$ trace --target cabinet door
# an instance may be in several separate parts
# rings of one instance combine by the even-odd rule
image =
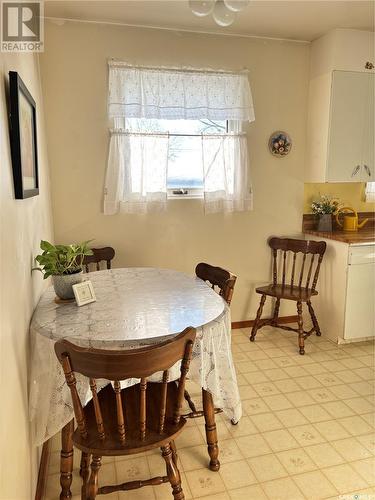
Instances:
[[[358,338],[375,337],[375,291],[374,282],[375,264],[358,264],[349,266],[347,292],[347,298],[345,314],[345,325],[344,338],[348,340]]]
[[[374,128],[375,100],[375,74],[367,74],[367,85],[368,89],[367,94],[367,102],[366,107],[367,113],[365,119],[364,142],[364,148],[362,157],[363,161],[362,180],[365,182],[375,181],[374,147]]]
[[[329,140],[328,138],[327,182],[363,182],[363,167],[362,158],[365,145],[365,134],[368,111],[369,73],[343,71],[333,71],[331,97]]]

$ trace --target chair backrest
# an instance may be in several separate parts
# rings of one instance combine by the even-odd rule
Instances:
[[[289,285],[292,287],[304,288],[309,289],[311,284],[311,289],[315,290],[319,274],[321,264],[326,248],[326,243],[323,241],[315,241],[273,237],[267,242],[272,249],[273,269],[273,284]],[[290,269],[290,282],[288,276]],[[306,257],[310,253],[310,258]],[[291,263],[289,258],[291,254]]]
[[[100,263],[106,261],[107,269],[111,269],[111,261],[115,255],[115,250],[111,247],[105,247],[101,248],[92,248],[93,255],[85,256],[83,260],[83,264],[85,268],[86,273],[90,272],[90,264],[96,264],[96,270],[99,271],[100,269]]]
[[[79,373],[89,378],[89,382],[92,394],[96,421],[99,437],[104,440],[106,431],[98,396],[96,379],[105,379],[113,381],[116,403],[117,430],[120,443],[124,444],[126,440],[126,421],[122,398],[120,381],[132,378],[140,379],[139,404],[139,441],[144,441],[147,433],[146,422],[147,409],[146,404],[147,378],[158,371],[163,372],[162,381],[160,385],[161,393],[158,430],[161,435],[164,431],[166,412],[168,371],[177,361],[182,360],[178,384],[177,397],[173,411],[173,424],[179,424],[184,394],[185,382],[189,367],[196,333],[194,328],[189,327],[171,340],[145,348],[126,350],[107,350],[79,347],[65,340],[61,340],[55,343],[55,352],[62,366],[71,393],[76,421],[82,438],[87,438],[87,428],[84,410],[77,391],[75,373]]]
[[[237,277],[237,276],[226,270],[222,268],[213,266],[206,263],[199,263],[196,267],[195,272],[197,277],[205,281],[207,281],[211,284],[212,288],[218,287],[219,291],[219,295],[223,297],[226,302],[230,305],[232,298]]]

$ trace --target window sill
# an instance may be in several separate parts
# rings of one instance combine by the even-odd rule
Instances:
[[[168,201],[179,200],[202,200],[204,199],[203,196],[194,196],[180,195],[176,195],[172,196],[168,196],[167,199]]]
[[[170,200],[195,199],[195,200],[204,198],[203,191],[202,189],[192,188],[193,189],[180,188],[182,189],[174,188],[172,189],[168,189],[167,195],[167,199]]]

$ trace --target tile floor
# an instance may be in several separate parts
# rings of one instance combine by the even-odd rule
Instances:
[[[308,499],[375,500],[374,344],[368,342],[339,346],[314,336],[307,340],[305,357],[298,354],[295,334],[266,327],[259,332],[255,343],[249,343],[249,329],[233,331],[232,346],[243,405],[243,417],[238,425],[234,426],[222,415],[217,415],[221,467],[218,473],[208,471],[203,419],[190,420],[187,428],[176,442],[179,454],[179,463],[186,499],[225,500],[291,500]],[[112,460],[104,459],[99,478],[101,484],[107,484],[164,475],[164,462],[156,450],[146,454]],[[110,500],[154,500],[158,499],[173,500],[169,484],[97,497]],[[59,441],[56,436],[53,441],[46,495],[48,500],[59,498]],[[80,484],[77,468],[80,457],[76,454],[74,476],[72,488],[73,500],[79,500]],[[191,384],[190,393],[199,395],[199,388]],[[194,398],[199,403],[199,396]]]

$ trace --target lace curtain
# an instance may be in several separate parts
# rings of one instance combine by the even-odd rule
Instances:
[[[117,213],[120,209],[126,212],[134,213],[165,209],[167,202],[167,182],[169,134],[155,132],[139,133],[124,129],[125,118],[170,119],[195,119],[228,120],[237,125],[244,121],[254,121],[254,113],[251,93],[247,73],[231,73],[130,67],[124,64],[111,62],[109,69],[108,113],[114,127],[111,131],[109,152],[104,194],[104,213],[108,215]],[[202,135],[202,153],[201,157],[204,186],[204,204],[206,213],[248,210],[252,209],[252,193],[249,184],[247,143],[245,134],[231,133]]]
[[[143,213],[151,210],[158,211],[165,209],[167,198],[168,135],[162,134],[149,135],[133,133],[128,133],[115,128],[111,133],[109,154],[104,196],[104,214],[111,215],[117,213],[121,204],[124,211],[130,213]]]
[[[211,72],[162,68],[158,69],[150,68],[131,67],[117,62],[111,62],[109,66],[109,81],[108,112],[110,118],[121,117],[136,118],[181,119],[200,119],[254,121],[254,110],[247,72],[237,73]]]
[[[247,140],[244,134],[223,135],[221,136],[202,136],[202,157],[204,176],[204,189],[205,213],[242,211],[252,209],[252,193],[249,186],[248,169]]]
[[[365,194],[365,198],[366,202],[375,202],[375,182],[370,182],[366,184]]]
[[[169,134],[145,134],[123,131],[116,129],[111,131],[110,148],[104,198],[104,210],[107,215],[116,214],[120,207],[124,212],[133,213],[144,213],[150,211],[160,211],[166,209],[167,195],[167,178],[169,139]],[[201,135],[201,160],[204,183],[204,201],[205,213],[243,211],[252,209],[252,192],[249,186],[247,148],[247,140],[244,134],[222,134],[218,135]]]

